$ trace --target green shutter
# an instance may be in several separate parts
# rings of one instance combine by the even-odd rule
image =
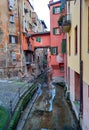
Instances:
[[[39,36],[39,42],[41,42],[41,38]]]
[[[53,55],[53,48],[51,46],[50,49],[51,55]]]
[[[57,29],[53,28],[53,34],[56,34],[56,30]]]
[[[41,42],[41,38],[39,37],[37,37],[36,40],[37,42]]]
[[[51,47],[50,49],[51,55],[57,55],[58,53],[58,47]]]
[[[52,13],[55,14],[55,7],[52,8]]]
[[[58,47],[56,47],[56,56],[58,53]]]
[[[63,39],[61,45],[61,50],[63,54],[66,53],[66,39]]]
[[[60,7],[60,13],[61,13],[63,8],[62,7],[61,5]]]

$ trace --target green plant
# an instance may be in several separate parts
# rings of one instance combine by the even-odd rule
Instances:
[[[58,25],[61,26],[62,26],[64,15],[61,15],[58,20]]]
[[[7,125],[10,118],[10,114],[4,107],[0,106],[0,130],[5,130]]]

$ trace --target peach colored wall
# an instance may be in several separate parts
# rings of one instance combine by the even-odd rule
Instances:
[[[22,50],[27,50],[28,48],[28,47],[25,34],[23,34],[22,37]]]
[[[45,34],[45,32],[43,36],[42,34],[32,37],[34,38],[34,45],[35,49],[37,47],[45,47],[50,46],[50,34]],[[37,42],[36,39],[38,37],[42,38],[41,39],[41,42]]]
[[[50,45],[51,43],[51,47],[58,47],[58,54],[61,54],[61,59],[62,57],[62,60],[63,58],[62,63],[64,62],[64,64],[66,64],[66,60],[65,55],[63,57],[63,53],[62,55],[61,53],[61,47],[62,39],[66,38],[65,37],[65,35],[63,32],[61,35],[59,34],[54,35],[53,32],[53,28],[59,28],[58,25],[58,19],[61,14],[62,13],[54,14],[53,13],[53,9],[52,11],[53,7],[57,7],[60,6],[61,3],[59,2],[53,2],[53,4],[50,4],[50,9],[49,7],[50,11],[50,41],[51,39],[50,43],[51,41]],[[59,66],[59,64],[57,60],[57,55],[53,56],[55,55],[51,55],[51,65],[53,66],[54,72],[54,76],[64,76],[64,72],[61,72]],[[65,69],[67,68],[64,67],[64,71],[67,71]]]

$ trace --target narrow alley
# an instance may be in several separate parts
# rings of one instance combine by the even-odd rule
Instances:
[[[32,109],[31,114],[29,114],[28,118],[23,130],[80,130],[78,123],[72,110],[70,105],[68,104],[70,104],[69,100],[66,100],[64,96],[64,92],[63,87],[62,87],[58,85],[56,85],[56,95],[53,102],[53,111],[50,112],[48,111],[47,110],[49,106],[50,105],[45,103],[45,99],[47,92],[47,87],[42,87],[42,93],[39,97],[36,103],[35,103],[33,108]]]

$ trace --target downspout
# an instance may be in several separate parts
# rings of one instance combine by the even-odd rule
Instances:
[[[18,6],[18,20],[19,32],[18,33],[19,37],[20,49],[21,60],[21,64],[20,68],[22,71],[22,47],[21,34],[21,22],[20,17],[21,19],[20,14],[20,0],[17,1],[18,3],[17,2]]]
[[[82,0],[80,0],[80,109],[79,118],[82,118],[83,112],[83,66],[82,53]]]

